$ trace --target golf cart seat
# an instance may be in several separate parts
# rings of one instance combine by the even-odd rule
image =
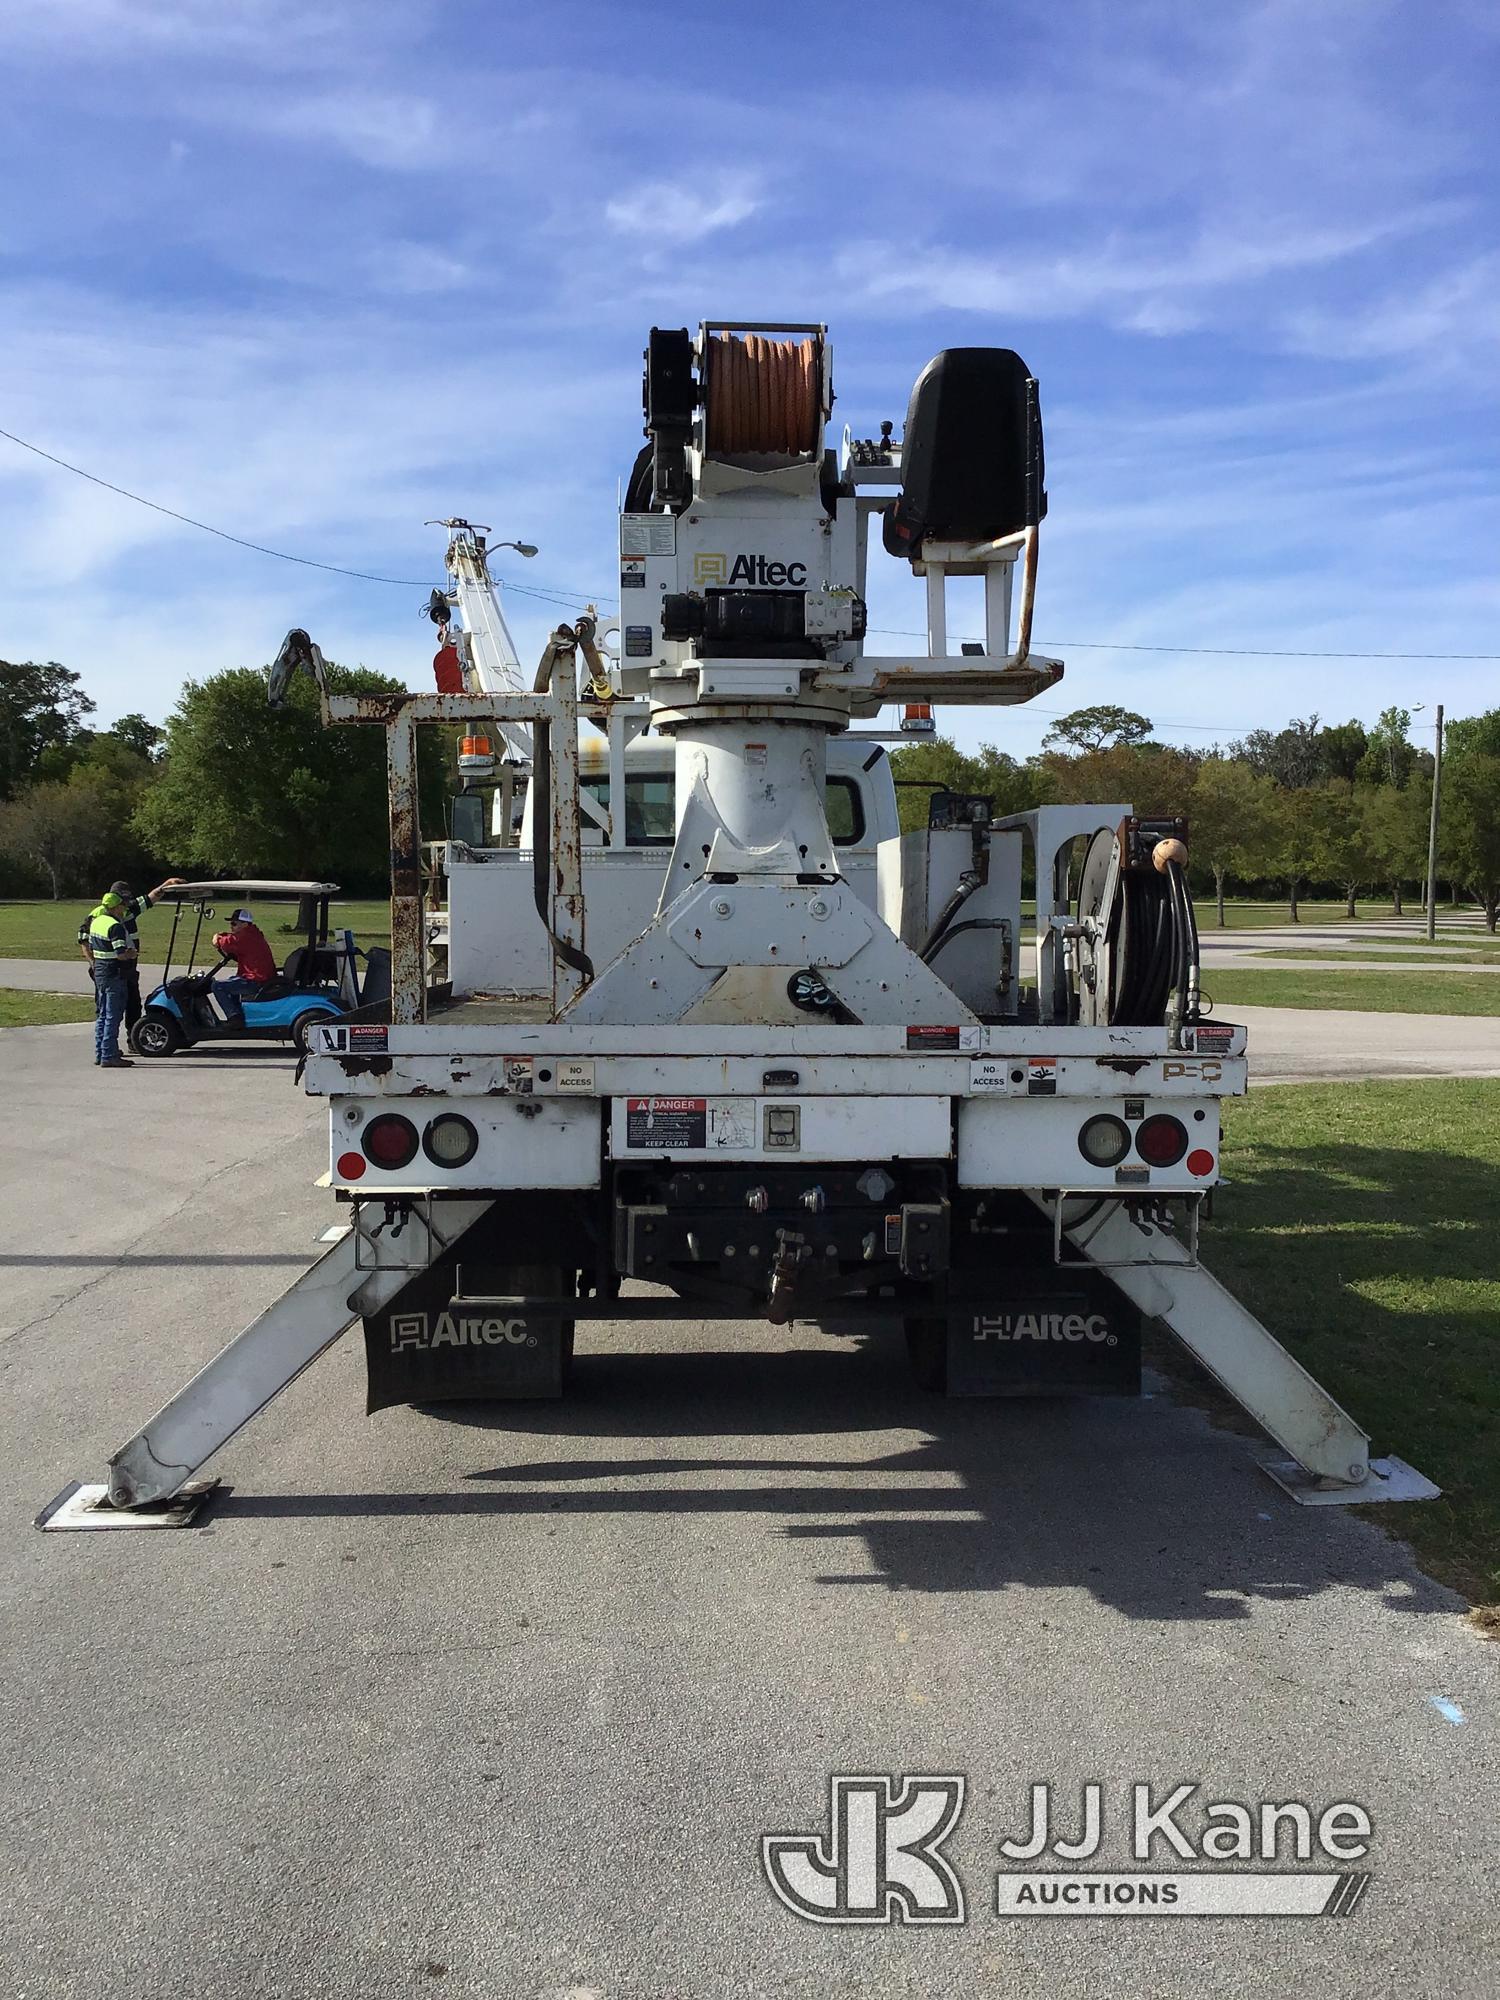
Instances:
[[[376,1003],[390,1002],[392,988],[390,951],[384,947],[374,946],[366,953],[366,966],[360,994],[361,1006],[366,1007]]]
[[[337,955],[331,947],[309,948],[305,943],[294,948],[288,955],[283,965],[281,976],[286,985],[293,988],[313,988],[333,984],[338,977]]]

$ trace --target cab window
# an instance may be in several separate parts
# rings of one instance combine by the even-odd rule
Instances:
[[[675,777],[670,773],[628,775],[625,782],[626,845],[630,847],[671,847],[675,839]],[[853,778],[832,775],[826,782],[825,805],[835,846],[856,845],[866,831],[861,789]],[[607,811],[610,804],[610,783],[607,775],[585,775],[580,785]],[[603,831],[586,818],[581,829],[585,846],[603,844]]]

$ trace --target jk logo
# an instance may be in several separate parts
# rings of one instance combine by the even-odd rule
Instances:
[[[884,1776],[832,1776],[828,1836],[770,1835],[762,1838],[762,1867],[775,1894],[796,1915],[823,1924],[962,1924],[965,1918],[964,1888],[940,1849],[959,1821],[966,1783],[962,1776],[914,1776],[898,1781]]]

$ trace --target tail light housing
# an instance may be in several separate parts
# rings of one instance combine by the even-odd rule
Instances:
[[[1174,1116],[1159,1113],[1146,1118],[1137,1129],[1135,1143],[1140,1158],[1154,1168],[1169,1168],[1177,1165],[1186,1154],[1189,1141],[1186,1127]]]
[[[1130,1150],[1131,1140],[1130,1130],[1123,1120],[1112,1114],[1099,1114],[1087,1120],[1078,1134],[1079,1152],[1089,1164],[1097,1168],[1111,1168],[1123,1161]]]
[[[362,1150],[373,1165],[385,1171],[399,1170],[411,1163],[417,1153],[419,1142],[417,1130],[410,1120],[399,1114],[387,1112],[379,1115],[369,1122],[361,1136]]]
[[[477,1152],[479,1143],[477,1130],[470,1120],[456,1113],[443,1113],[428,1123],[422,1137],[422,1151],[432,1163],[444,1169],[455,1170],[468,1164]]]

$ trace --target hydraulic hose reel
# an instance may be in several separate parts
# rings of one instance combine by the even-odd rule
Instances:
[[[1078,886],[1077,951],[1078,1020],[1094,1026],[1169,1026],[1175,1046],[1183,1027],[1199,1018],[1199,940],[1185,873],[1187,820],[1130,817],[1115,828],[1100,828],[1086,849]]]

